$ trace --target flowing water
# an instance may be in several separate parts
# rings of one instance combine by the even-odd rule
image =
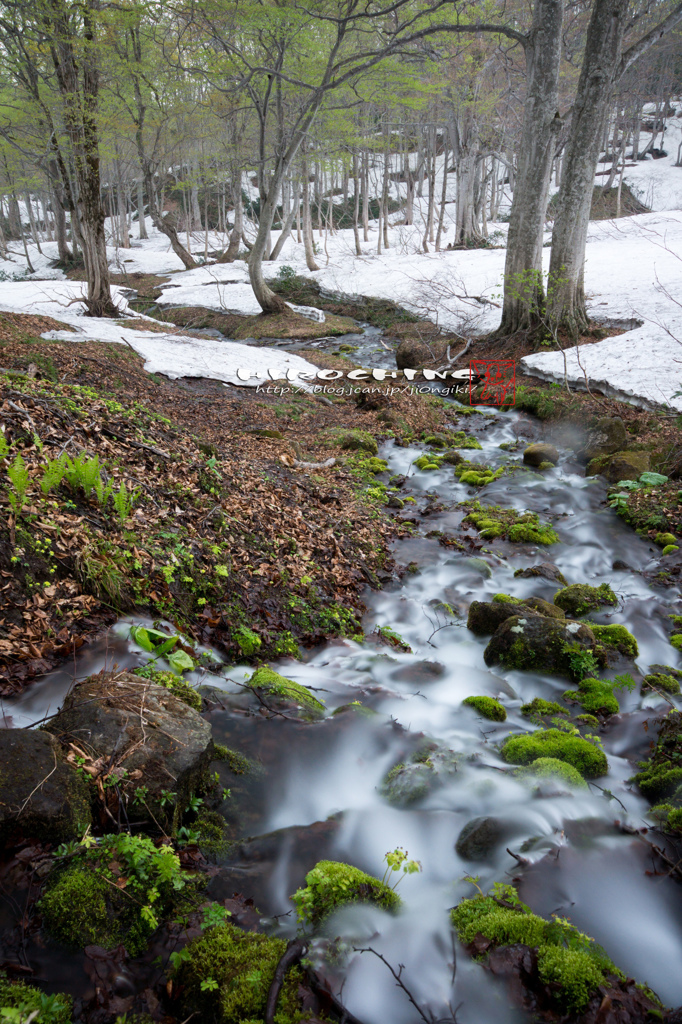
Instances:
[[[356,700],[379,713],[369,717],[345,711],[316,725],[217,710],[210,714],[216,740],[260,758],[266,773],[252,804],[249,830],[253,836],[284,830],[259,846],[245,844],[210,884],[216,899],[253,885],[261,909],[285,936],[295,933],[296,924],[289,897],[318,858],[345,860],[381,877],[385,852],[400,846],[421,862],[423,870],[400,881],[404,911],[395,917],[369,906],[346,907],[326,923],[325,934],[343,937],[349,948],[345,962],[329,974],[350,1011],[365,1024],[414,1024],[419,1015],[380,958],[350,947],[371,947],[397,969],[418,1004],[437,1019],[469,1024],[509,1024],[527,1019],[510,1006],[503,987],[454,943],[447,910],[472,891],[464,876],[475,873],[483,890],[495,881],[517,879],[523,896],[539,914],[559,913],[599,941],[622,970],[653,987],[668,1006],[682,1004],[682,890],[667,876],[654,874],[645,841],[622,827],[640,828],[646,822],[647,804],[627,780],[651,743],[643,723],[667,707],[658,697],[620,690],[621,710],[602,735],[610,774],[583,791],[531,787],[512,776],[499,754],[498,743],[510,732],[532,730],[519,705],[537,696],[557,700],[569,684],[550,675],[487,668],[482,657],[488,638],[474,637],[466,628],[466,611],[472,600],[488,600],[498,592],[552,599],[556,586],[541,578],[514,578],[514,570],[551,559],[570,582],[609,583],[619,597],[619,607],[594,615],[595,621],[623,623],[634,633],[641,649],[636,668],[643,674],[652,663],[679,665],[679,655],[667,642],[666,616],[679,609],[675,591],[650,586],[640,574],[653,560],[654,550],[604,506],[604,482],[587,478],[567,450],[557,468],[543,475],[523,471],[506,474],[475,496],[486,503],[533,510],[554,524],[561,542],[549,548],[499,542],[483,547],[477,559],[425,537],[426,532],[453,530],[464,514],[457,502],[473,496],[445,464],[441,471],[416,471],[413,462],[422,449],[394,447],[391,441],[382,452],[392,473],[409,476],[401,494],[415,497],[416,534],[395,544],[395,561],[419,566],[379,592],[367,594],[366,642],[335,641],[307,653],[305,662],[285,661],[274,667],[313,689],[331,711]],[[455,775],[407,810],[392,806],[379,793],[385,773],[414,749],[418,732],[463,755]],[[484,450],[464,453],[473,460],[498,466],[521,460],[498,446],[534,429],[524,418],[512,413],[469,416],[466,429],[480,438]],[[73,678],[73,666],[36,683],[4,707],[8,725],[25,725],[56,709]],[[104,641],[79,654],[75,668],[80,677],[115,663],[126,668],[145,658],[127,639],[130,620],[121,620]],[[478,862],[462,859],[454,848],[462,828],[475,817],[497,818],[499,831]],[[498,695],[508,712],[506,723],[490,723],[460,703],[471,694]],[[230,692],[248,675],[244,667],[226,666],[201,680]],[[369,635],[376,625],[393,627],[413,649],[404,654]],[[421,510],[437,501],[444,509],[420,517]],[[437,604],[445,601],[458,615],[453,621]],[[528,861],[522,868],[509,850]]]

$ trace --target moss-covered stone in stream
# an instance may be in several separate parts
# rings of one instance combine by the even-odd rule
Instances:
[[[586,625],[575,622],[546,618],[534,612],[527,615],[511,617],[502,622],[489,642],[484,652],[485,663],[490,666],[500,663],[509,669],[529,670],[550,672],[578,680],[595,673],[599,666],[594,635]]]
[[[650,673],[644,677],[641,688],[642,692],[651,691],[661,691],[673,695],[679,695],[681,691],[679,679],[676,674],[672,674],[675,670],[665,672],[660,672]]]
[[[565,732],[559,729],[538,730],[529,734],[510,736],[504,742],[501,749],[504,760],[512,764],[528,766],[540,758],[553,758],[570,764],[579,771],[584,778],[592,778],[607,774],[608,763],[604,752],[592,743],[578,735]]]
[[[572,584],[556,592],[552,601],[572,618],[579,617],[602,606],[617,605],[617,597],[607,583],[595,588],[586,584]]]
[[[165,672],[156,670],[150,665],[132,670],[132,674],[145,678],[172,691],[181,701],[198,712],[202,711],[202,699],[197,690],[179,676],[169,671]]]
[[[660,729],[653,752],[647,761],[641,762],[634,780],[644,795],[653,802],[670,801],[673,805],[682,806],[682,712],[673,710],[660,720]]]
[[[212,927],[185,947],[173,972],[174,984],[181,993],[186,1014],[199,1014],[199,1019],[206,1024],[264,1024],[267,996],[279,962],[287,946],[286,940],[269,937],[259,933],[243,931],[232,924],[226,923]],[[299,995],[299,986],[303,980],[303,974],[299,966],[293,966],[286,973],[277,1002],[276,1024],[296,1024],[305,1017]]]
[[[578,690],[568,690],[563,695],[564,699],[574,701],[580,704],[586,713],[596,715],[600,714],[605,715],[617,714],[620,710],[619,703],[613,692],[613,682],[589,677],[580,681]]]
[[[595,1017],[604,997],[603,991],[616,987],[612,997],[618,1004],[618,990],[622,985],[632,1001],[639,1003],[636,1015],[623,1018],[631,1021],[660,1018],[662,1005],[650,990],[636,989],[632,994],[626,986],[626,976],[613,963],[602,948],[564,919],[555,915],[551,921],[534,914],[526,904],[522,903],[515,888],[499,882],[488,895],[480,893],[472,898],[464,899],[451,912],[451,920],[461,942],[476,956],[490,957],[499,948],[521,946],[533,954],[525,957],[523,948],[518,950],[519,956],[510,958],[510,966],[518,962],[519,974],[515,981],[516,1000],[522,1001],[525,986],[540,997],[538,1010],[555,1010],[552,1019],[556,1019],[556,1008],[575,1016],[594,1000]],[[649,1019],[649,1010],[655,1011]],[[547,1019],[543,1013],[540,1019]]]
[[[506,709],[497,699],[487,696],[469,696],[462,701],[463,705],[472,707],[481,716],[492,721],[502,722],[506,721],[507,715]]]
[[[389,911],[395,911],[401,906],[402,900],[393,890],[378,879],[348,864],[326,860],[318,862],[305,878],[306,885],[294,893],[291,898],[297,909],[299,920],[315,925],[341,906],[351,903],[371,903]]]
[[[530,765],[517,768],[514,773],[518,777],[536,777],[540,779],[550,779],[566,783],[575,788],[587,788],[587,784],[580,773],[573,765],[553,757],[542,757],[533,761]]]
[[[639,655],[638,645],[635,637],[623,625],[616,624],[601,625],[589,622],[589,626],[599,645],[605,647],[607,655],[611,652],[615,652],[627,658],[634,659]]]
[[[542,698],[536,697],[529,702],[520,707],[521,714],[528,718],[536,724],[541,724],[543,718],[555,715],[568,716],[566,708],[554,701],[548,701]]]
[[[71,1024],[73,1005],[72,996],[62,993],[48,995],[36,987],[29,985],[22,981],[9,981],[4,972],[0,972],[0,1020],[5,1024],[20,1024],[27,1021],[35,1021],[35,1024]]]
[[[483,539],[490,540],[500,537],[517,543],[537,543],[550,546],[558,541],[558,534],[548,524],[541,524],[537,514],[529,511],[522,512],[512,509],[505,509],[498,506],[484,506],[478,501],[460,503],[460,506],[468,510],[462,523],[474,525]]]
[[[395,764],[386,775],[380,788],[381,795],[396,806],[408,806],[425,797],[457,771],[462,756],[447,748],[441,747],[430,741],[424,744],[405,761]]]
[[[495,470],[484,464],[465,461],[461,461],[455,468],[455,474],[461,483],[476,487],[483,487],[494,481],[504,474],[506,468],[502,467]]]
[[[247,686],[255,691],[260,691],[263,697],[271,697],[296,705],[304,711],[315,717],[321,717],[325,711],[324,704],[315,697],[308,688],[281,675],[267,666],[260,666],[246,682]]]

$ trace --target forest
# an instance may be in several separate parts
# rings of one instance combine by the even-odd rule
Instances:
[[[682,1024],[682,170],[682,2],[656,0],[0,0],[0,1024]]]

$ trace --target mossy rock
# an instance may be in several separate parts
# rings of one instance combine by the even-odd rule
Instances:
[[[593,715],[602,715],[606,716],[618,713],[620,709],[618,701],[613,692],[613,684],[607,680],[602,680],[595,678],[586,678],[580,681],[578,690],[566,691],[563,695],[564,699],[574,701],[581,705],[586,713]]]
[[[672,533],[666,532],[661,532],[656,535],[654,539],[655,543],[660,546],[663,547],[676,545],[677,539]]]
[[[595,778],[606,774],[608,770],[608,763],[604,752],[584,738],[556,729],[546,729],[527,734],[508,737],[504,742],[501,750],[504,760],[512,764],[527,766],[533,763],[540,758],[552,758],[570,764],[585,778]]]
[[[672,798],[672,802],[678,805],[682,804],[682,712],[673,710],[660,720],[660,729],[653,752],[648,760],[639,764],[640,771],[633,777],[642,792],[651,802],[655,803]]]
[[[260,666],[247,681],[247,685],[252,689],[261,693],[264,698],[272,698],[296,706],[310,717],[319,718],[325,714],[325,705],[315,697],[308,688],[281,675],[267,666]]]
[[[483,539],[492,540],[499,536],[517,543],[534,543],[550,545],[558,541],[558,534],[549,525],[541,523],[537,514],[529,511],[522,512],[512,509],[505,509],[498,506],[484,506],[478,501],[460,503],[468,511],[463,520],[464,525],[470,523],[474,525]]]
[[[542,578],[551,582],[555,582],[564,587],[568,585],[566,579],[557,566],[552,563],[544,562],[537,565],[529,567],[525,569],[519,569],[514,572],[514,577],[525,578]]]
[[[568,713],[565,707],[553,701],[548,701],[542,698],[536,697],[533,700],[521,706],[520,710],[522,715],[529,718],[533,721],[540,721],[542,718],[557,715],[568,717]]]
[[[88,783],[65,759],[61,746],[55,738],[45,731],[18,729],[1,729],[0,734],[0,838],[6,842],[13,833],[34,837],[58,843],[81,836],[91,822],[90,789]]]
[[[451,921],[460,940],[476,958],[486,957],[497,975],[512,974],[513,984],[510,989],[519,1005],[537,1005],[537,992],[543,992],[543,1019],[557,1019],[557,1009],[563,1020],[599,1020],[599,1010],[606,998],[623,1012],[622,1021],[662,1020],[661,1003],[646,986],[635,987],[613,963],[602,948],[568,922],[555,916],[550,922],[533,913],[519,898],[517,891],[510,885],[497,885],[492,895],[480,894],[462,901],[451,912]]]
[[[397,806],[408,806],[426,797],[435,789],[456,773],[462,756],[447,748],[441,747],[434,743],[426,743],[410,756],[406,761],[394,765],[384,778],[380,790],[381,794],[391,803]]]
[[[679,695],[681,691],[679,679],[670,674],[658,673],[650,673],[644,677],[641,687],[642,693],[649,691],[662,691],[671,695]]]
[[[589,433],[587,441],[580,453],[581,457],[589,461],[600,456],[608,455],[624,450],[628,441],[628,435],[622,417],[614,417],[603,417],[599,419]]]
[[[467,623],[467,628],[476,635],[487,635],[494,634],[501,623],[514,616],[535,616],[541,614],[533,609],[529,609],[521,599],[511,599],[504,601],[496,599],[507,595],[497,595],[493,601],[489,602],[473,601],[469,608]]]
[[[635,637],[624,626],[617,624],[600,625],[589,622],[590,628],[594,634],[598,644],[607,648],[607,652],[612,651],[631,659],[636,658],[639,654],[639,648]]]
[[[71,996],[63,993],[47,995],[42,991],[21,981],[9,981],[4,973],[0,971],[0,1019],[8,1024],[23,1022],[30,1020],[38,1024],[71,1024],[72,1019],[73,1001]],[[20,1011],[15,1015],[10,1015],[10,1011]]]
[[[504,466],[494,470],[489,466],[482,464],[469,462],[465,460],[455,466],[455,474],[461,483],[476,487],[482,487],[486,486],[503,475],[505,471]]]
[[[553,602],[572,618],[579,617],[600,607],[617,605],[617,597],[607,583],[595,588],[586,584],[572,584],[558,591],[554,596]]]
[[[532,670],[557,674],[573,679],[577,679],[598,668],[595,654],[596,644],[594,635],[589,627],[580,623],[547,618],[534,612],[533,615],[514,616],[502,622],[484,650],[484,661],[488,667],[500,663],[509,669]]]
[[[300,920],[316,925],[341,906],[354,903],[371,903],[389,911],[395,911],[401,906],[402,900],[393,890],[379,880],[352,866],[344,863],[324,860],[317,863],[305,878],[306,885],[294,893],[291,898],[296,907]]]
[[[590,461],[586,469],[586,476],[604,475],[610,483],[617,483],[622,480],[636,480],[645,472],[649,471],[651,460],[650,453],[646,451],[621,451],[615,453],[597,457]]]
[[[268,994],[279,962],[287,946],[287,940],[269,937],[259,933],[242,931],[234,925],[227,923],[212,927],[185,947],[181,960],[173,972],[173,982],[181,993],[185,1012],[189,1014],[199,1014],[199,1019],[207,1024],[263,1024]],[[303,981],[303,974],[299,966],[292,966],[286,973],[277,1003],[276,1024],[296,1024],[305,1017],[298,989]]]
[[[422,471],[433,471],[441,469],[441,461],[439,457],[431,454],[425,454],[415,459],[413,464],[418,469]]]
[[[457,431],[448,434],[446,440],[446,444],[451,447],[457,449],[464,449],[481,450],[482,446],[478,438],[467,435],[464,431]]]
[[[489,720],[500,722],[506,721],[507,713],[504,707],[497,699],[487,696],[469,696],[462,701],[462,705],[471,707],[481,716]]]
[[[132,670],[132,674],[140,676],[168,689],[180,700],[196,711],[201,712],[203,703],[201,696],[196,689],[179,676],[170,671],[158,671],[149,666]]]
[[[663,556],[667,556],[673,554],[679,550],[679,545],[673,544],[668,544],[663,548],[662,553]]]
[[[455,844],[455,850],[459,857],[465,860],[481,862],[489,859],[503,838],[505,830],[499,819],[494,817],[478,817],[466,823],[462,829]]]
[[[587,784],[578,770],[571,764],[553,757],[540,757],[527,766],[517,768],[514,773],[518,777],[522,778],[531,776],[540,779],[548,779],[566,783],[572,787],[586,789]]]
[[[538,468],[543,468],[543,463],[548,463],[552,466],[556,465],[559,460],[559,453],[555,446],[544,442],[529,444],[524,451],[523,456],[523,462],[528,465]]]

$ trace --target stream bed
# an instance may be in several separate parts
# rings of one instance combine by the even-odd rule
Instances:
[[[367,904],[346,907],[325,922],[321,934],[344,939],[347,949],[340,967],[322,966],[346,1007],[364,1024],[414,1024],[420,1016],[379,956],[352,951],[370,946],[394,966],[420,1006],[438,1020],[470,1024],[511,1024],[529,1019],[511,1006],[504,986],[463,952],[454,939],[447,910],[473,891],[465,876],[476,875],[484,892],[496,881],[515,881],[524,900],[540,915],[558,913],[596,939],[623,971],[652,987],[668,1007],[682,1005],[682,889],[669,876],[653,873],[648,847],[633,831],[646,824],[648,805],[628,780],[651,744],[644,724],[668,709],[659,696],[619,690],[621,710],[600,733],[610,772],[584,790],[534,790],[512,774],[499,753],[499,742],[510,733],[534,729],[519,707],[536,696],[558,701],[569,683],[548,674],[487,668],[482,655],[489,638],[475,636],[465,628],[468,605],[500,593],[551,600],[559,585],[542,578],[517,578],[513,571],[551,560],[571,583],[610,584],[619,606],[593,614],[594,622],[625,624],[639,642],[638,673],[655,664],[680,665],[680,655],[668,643],[667,615],[681,611],[676,589],[652,586],[640,573],[653,563],[655,550],[603,504],[607,488],[601,478],[587,478],[571,452],[563,449],[558,467],[545,473],[507,473],[475,494],[455,478],[452,465],[420,472],[413,464],[423,449],[395,447],[390,441],[380,452],[392,473],[408,476],[400,495],[414,498],[414,534],[394,544],[397,565],[410,568],[381,591],[367,593],[366,643],[338,640],[272,666],[282,674],[313,689],[330,713],[318,724],[244,714],[217,706],[209,715],[215,740],[262,762],[264,773],[252,796],[249,834],[269,838],[220,860],[208,894],[219,900],[238,892],[253,895],[262,914],[287,939],[297,932],[290,896],[318,859],[342,860],[381,878],[386,852],[402,846],[423,870],[400,880],[404,910],[395,917]],[[75,660],[2,704],[6,727],[30,726],[56,710],[74,680],[106,668],[139,666],[147,658],[128,638],[132,619],[122,619],[102,640],[80,651]],[[455,529],[465,513],[457,504],[474,496],[486,504],[532,510],[554,526],[561,540],[550,547],[496,541],[472,555],[444,547],[425,533]],[[457,771],[427,795],[405,807],[392,806],[381,793],[385,774],[412,750],[418,733],[459,754]],[[483,412],[468,417],[467,432],[478,437],[483,448],[466,456],[498,468],[522,457],[499,448],[538,428],[517,413]],[[188,680],[235,694],[250,671],[244,666],[216,666],[215,673],[188,674]],[[65,982],[64,962],[42,957],[41,967],[49,987],[83,991],[76,957]],[[472,694],[498,697],[508,712],[504,723],[488,722],[461,701]],[[463,828],[476,817],[492,821],[487,837],[463,856],[455,848]],[[385,645],[374,628],[391,627],[411,647],[410,653]],[[354,700],[377,714],[354,713]]]

